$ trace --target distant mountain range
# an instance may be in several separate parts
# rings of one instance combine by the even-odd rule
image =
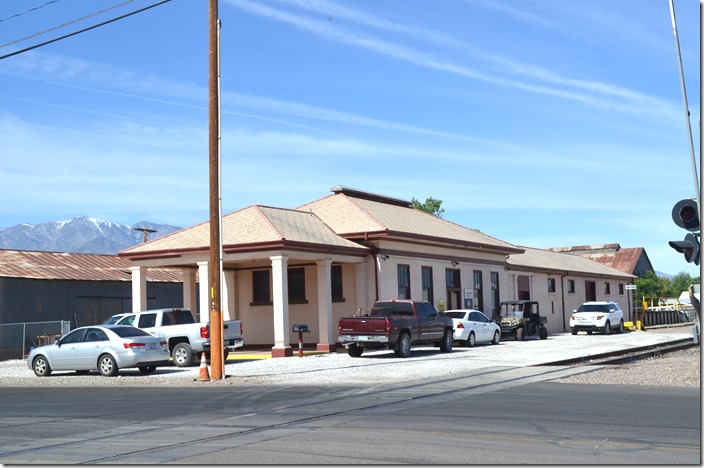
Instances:
[[[160,225],[145,221],[139,222],[131,226],[83,216],[79,216],[68,220],[56,221],[35,225],[23,223],[7,228],[0,228],[0,249],[101,254],[114,255],[120,251],[144,242],[144,231],[136,229],[147,229],[155,231],[146,233],[149,241],[183,228],[167,225]]]

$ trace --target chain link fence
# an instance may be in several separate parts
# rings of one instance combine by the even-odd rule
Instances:
[[[56,339],[66,334],[71,330],[70,321],[48,321],[46,322],[32,322],[0,324],[0,360],[23,359],[27,356],[32,348],[48,344],[53,344]]]

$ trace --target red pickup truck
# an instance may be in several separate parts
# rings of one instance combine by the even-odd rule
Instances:
[[[352,357],[360,357],[365,349],[392,349],[397,357],[409,357],[411,345],[439,345],[441,352],[451,352],[454,334],[452,319],[438,313],[430,303],[422,301],[404,300],[379,300],[370,308],[360,309],[356,315],[340,318],[338,326],[339,333],[338,340]]]

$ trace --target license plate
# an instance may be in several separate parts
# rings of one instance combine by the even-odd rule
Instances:
[[[156,343],[148,343],[147,349],[151,350],[155,350],[159,349],[159,345]]]

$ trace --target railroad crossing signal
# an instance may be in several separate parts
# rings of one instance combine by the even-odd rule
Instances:
[[[685,260],[690,263],[694,263],[699,266],[700,254],[700,243],[699,239],[700,233],[700,220],[697,200],[691,199],[683,199],[675,204],[672,211],[672,217],[674,222],[680,227],[690,231],[682,241],[670,241],[669,245],[677,251],[684,254]]]

